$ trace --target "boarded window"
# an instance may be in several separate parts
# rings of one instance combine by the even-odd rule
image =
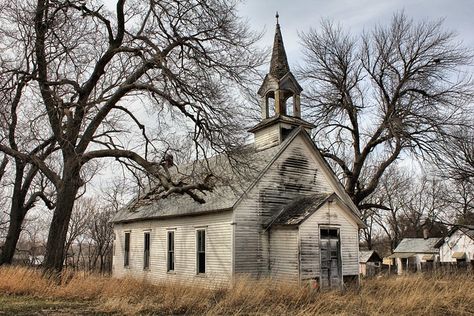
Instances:
[[[204,273],[206,272],[206,268],[205,263],[206,265],[205,258],[205,230],[197,230],[197,273]]]
[[[150,234],[149,232],[145,232],[144,235],[144,263],[143,265],[144,269],[149,269],[150,263]]]
[[[126,232],[125,234],[124,251],[124,266],[127,267],[129,266],[130,247],[130,232]]]
[[[167,252],[167,271],[174,271],[175,258],[174,255],[174,231],[168,231],[168,235]]]

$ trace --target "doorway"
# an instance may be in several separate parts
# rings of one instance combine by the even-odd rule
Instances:
[[[340,234],[339,228],[332,228],[322,227],[320,230],[320,257],[321,267],[320,282],[322,288],[341,288],[342,282],[341,256],[340,251]]]

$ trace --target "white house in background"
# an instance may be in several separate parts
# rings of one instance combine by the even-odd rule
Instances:
[[[454,227],[448,234],[445,238],[441,238],[437,243],[435,247],[439,249],[439,256],[440,262],[457,262],[464,261],[469,262],[474,260],[474,226],[468,226],[466,227]]]
[[[394,258],[397,269],[397,273],[400,274],[407,270],[421,271],[421,263],[426,262],[435,262],[439,261],[439,255],[438,250],[435,246],[439,240],[439,238],[404,238],[398,245],[389,258]]]
[[[262,101],[262,120],[250,130],[255,138],[253,145],[241,149],[240,158],[248,162],[236,172],[225,157],[217,156],[208,161],[217,176],[214,191],[205,193],[195,192],[207,202],[200,204],[187,195],[172,194],[167,199],[155,199],[153,188],[130,203],[128,207],[118,212],[113,221],[115,234],[113,264],[113,275],[117,277],[130,276],[151,280],[177,280],[218,284],[229,284],[235,276],[271,277],[300,282],[310,282],[321,286],[339,287],[348,282],[357,282],[359,273],[359,229],[364,226],[358,210],[349,197],[307,133],[315,126],[301,119],[300,96],[302,89],[290,71],[283,44],[280,28],[277,22],[270,70],[258,92]],[[293,106],[290,116],[286,103],[291,97]],[[269,99],[274,103],[274,115],[269,114]],[[185,172],[186,167],[180,167],[180,172]]]

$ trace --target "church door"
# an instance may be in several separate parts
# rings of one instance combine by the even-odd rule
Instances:
[[[321,288],[340,288],[342,284],[342,279],[340,247],[339,228],[320,228],[320,259],[321,265],[320,284]]]

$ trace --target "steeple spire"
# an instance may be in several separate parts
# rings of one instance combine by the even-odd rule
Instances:
[[[280,144],[290,133],[295,128],[302,127],[308,132],[315,126],[301,118],[301,109],[300,96],[302,88],[290,70],[283,42],[279,21],[279,15],[276,11],[276,27],[269,72],[265,77],[258,91],[258,95],[260,96],[262,121],[248,131],[255,134],[255,146],[259,150]]]
[[[281,79],[284,75],[290,71],[284,46],[280,28],[279,21],[279,16],[278,11],[275,16],[276,18],[276,27],[273,46],[272,54],[269,73],[277,79]]]

